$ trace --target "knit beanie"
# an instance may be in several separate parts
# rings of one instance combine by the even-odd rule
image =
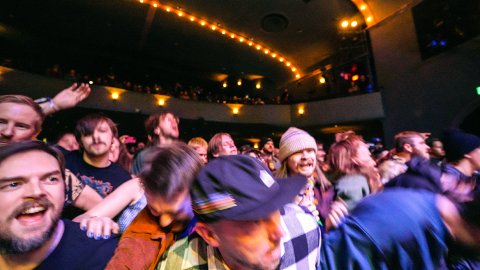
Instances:
[[[267,142],[272,141],[273,141],[272,139],[267,137],[263,137],[260,142],[259,147],[260,150],[263,149],[263,148]]]
[[[306,132],[294,127],[290,127],[282,136],[280,142],[279,148],[279,152],[278,156],[281,163],[287,158],[291,155],[299,151],[306,149],[313,149],[316,154],[317,146],[314,138]]]
[[[447,161],[451,161],[453,162],[458,161],[464,157],[464,155],[469,153],[480,146],[480,138],[474,135],[465,133],[458,129],[449,128],[449,129],[444,130],[442,135],[441,140],[444,146],[445,153]]]

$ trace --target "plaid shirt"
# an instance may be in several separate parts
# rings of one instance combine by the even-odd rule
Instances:
[[[321,233],[315,219],[307,209],[298,206],[294,204],[287,204],[281,211],[281,222],[286,234],[282,239],[281,252],[281,261],[279,269],[296,270],[301,270],[316,269],[319,264],[320,256]],[[155,270],[167,270],[171,269],[186,270],[229,270],[222,257],[218,249],[208,245],[196,232],[188,237],[178,241],[164,252]]]

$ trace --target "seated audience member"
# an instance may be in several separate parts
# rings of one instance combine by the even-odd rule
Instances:
[[[68,154],[70,152],[79,149],[79,145],[73,133],[66,132],[61,134],[58,138],[57,142],[53,147],[59,150],[64,156]]]
[[[337,217],[338,221],[332,223],[339,223],[343,216],[348,214],[344,203],[338,202],[334,202],[334,191],[331,184],[324,175],[317,165],[316,150],[317,152],[317,145],[313,137],[304,131],[291,126],[281,137],[280,144],[279,158],[282,163],[281,169],[277,172],[276,177],[281,179],[291,176],[303,176],[308,178],[308,183],[296,198],[296,202],[306,207],[320,219],[320,224],[326,224],[325,230],[331,229],[332,224],[330,218]],[[327,218],[331,210],[336,212],[329,218]]]
[[[208,144],[208,160],[213,160],[214,158],[218,158],[221,155],[237,155],[237,149],[233,140],[229,134],[227,133],[216,133],[211,139]]]
[[[192,138],[188,143],[188,145],[194,149],[200,156],[201,157],[203,162],[206,163],[208,162],[207,155],[208,144],[207,143],[204,139],[200,137],[195,137],[197,138]]]
[[[151,138],[151,146],[140,152],[138,154],[135,159],[133,164],[131,173],[134,175],[138,175],[141,171],[150,153],[160,146],[163,145],[169,144],[177,140],[179,135],[179,131],[178,127],[179,119],[171,113],[167,112],[154,114],[149,116],[145,123],[146,131],[147,135]]]
[[[49,269],[103,269],[112,256],[117,245],[117,237],[99,240],[88,239],[76,224],[68,220],[61,220],[60,216],[65,200],[65,170],[63,157],[59,152],[54,150],[41,141],[25,141],[10,144],[0,148],[0,202],[2,209],[0,216],[0,269]]]
[[[190,234],[196,222],[192,212],[189,190],[195,177],[203,166],[203,163],[194,150],[181,142],[175,142],[171,144],[159,147],[153,154],[153,161],[148,161],[144,171],[140,175],[141,179],[133,179],[123,184],[99,204],[81,216],[77,217],[74,221],[80,222],[80,226],[86,230],[88,235],[108,236],[111,228],[116,233],[119,227],[108,218],[113,218],[125,207],[132,204],[144,195],[144,188],[148,206],[142,210],[123,234],[114,256],[108,265],[107,269],[154,269],[163,251],[178,239],[185,237]]]
[[[407,161],[408,169],[405,173],[394,178],[384,186],[387,188],[392,187],[401,187],[427,190],[434,193],[442,194],[446,192],[455,194],[462,197],[458,192],[468,193],[475,187],[475,180],[471,177],[475,171],[480,169],[480,138],[470,134],[464,133],[457,129],[448,129],[443,132],[442,139],[445,146],[446,162],[442,170],[435,164],[430,163],[426,158],[415,158],[408,162]],[[442,175],[442,171],[447,174],[449,175]]]
[[[254,158],[244,155],[233,156],[221,156],[209,162],[199,174],[190,191],[193,209],[198,220],[194,232],[188,237],[178,241],[163,254],[156,269],[263,269],[315,269],[318,265],[318,252],[321,234],[315,219],[308,210],[291,203],[301,189],[305,186],[306,178],[302,176],[276,180],[266,166]]]
[[[106,196],[123,183],[131,179],[130,174],[120,166],[114,163],[109,160],[110,151],[114,140],[118,135],[117,127],[110,118],[96,114],[91,114],[79,120],[74,133],[80,145],[80,150],[72,152],[65,157],[66,163],[66,167],[86,184],[93,188],[99,194],[104,198]]]
[[[4,95],[0,97],[0,120],[2,124],[0,124],[0,147],[10,143],[31,140],[35,140],[36,136],[40,133],[45,116],[45,112],[53,113],[50,107],[42,112],[42,107],[36,103],[29,97],[18,95]],[[65,205],[71,204],[81,209],[88,210],[103,199],[93,189],[85,185],[69,171],[66,169],[65,186]],[[67,108],[72,107],[82,100],[89,94],[90,90],[88,86],[75,89],[75,83],[72,87],[65,89],[55,97],[58,107],[63,108]]]
[[[378,166],[382,183],[386,183],[394,177],[403,173],[407,170],[407,165],[404,164],[416,156],[419,156],[423,158],[429,158],[429,148],[425,141],[425,135],[417,132],[409,131],[405,131],[400,133],[395,136],[394,144],[395,148],[395,154],[391,157],[385,160],[380,160]]]
[[[378,172],[375,166],[375,161],[371,158],[371,154],[368,146],[359,135],[349,134],[332,145],[329,150],[329,165],[334,178],[334,182],[336,194],[346,202],[349,213],[353,210],[358,202],[369,194],[380,190],[382,186]]]
[[[467,259],[478,257],[480,253],[480,192],[473,195],[474,200],[457,205],[442,195],[436,195],[424,190],[415,190],[399,188],[393,188],[368,197],[361,201],[338,230],[329,233],[324,236],[322,247],[322,257],[321,270],[363,269],[478,269],[479,264]],[[465,257],[457,261],[451,261],[447,256],[451,256],[458,251]],[[471,265],[465,268],[465,263]],[[462,264],[464,267],[455,267]]]
[[[445,157],[445,152],[443,144],[441,140],[437,138],[428,138],[426,141],[427,145],[430,147],[429,151],[430,157],[430,161],[435,164],[439,166],[442,166],[443,160]]]

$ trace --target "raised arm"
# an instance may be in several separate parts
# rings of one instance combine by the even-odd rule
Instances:
[[[89,85],[82,83],[78,88],[75,82],[73,85],[63,90],[56,95],[51,101],[42,103],[41,102],[40,106],[45,114],[45,115],[49,115],[54,113],[57,111],[74,107],[79,103],[85,99],[90,94],[91,90]]]

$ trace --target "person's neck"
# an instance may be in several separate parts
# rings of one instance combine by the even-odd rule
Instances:
[[[86,163],[95,167],[99,168],[103,168],[108,167],[111,163],[111,161],[107,158],[109,157],[109,153],[107,152],[106,154],[99,156],[91,156],[84,152],[83,154],[83,158]]]
[[[474,170],[471,164],[466,158],[462,159],[457,163],[453,164],[454,163],[448,163],[451,165],[455,168],[461,172],[465,175],[471,177],[474,172]]]
[[[411,160],[412,156],[410,153],[406,152],[402,152],[400,153],[396,153],[397,156],[405,160],[405,162],[407,162]]]
[[[175,138],[169,137],[159,136],[159,141],[157,145],[158,146],[164,145],[168,145],[172,143],[177,139]]]
[[[54,233],[41,247],[32,251],[18,254],[13,254],[5,255],[0,252],[0,269],[23,270],[29,270],[34,268],[41,264],[53,251],[57,246],[61,239],[63,235],[64,229],[64,223],[60,220],[58,223]]]

